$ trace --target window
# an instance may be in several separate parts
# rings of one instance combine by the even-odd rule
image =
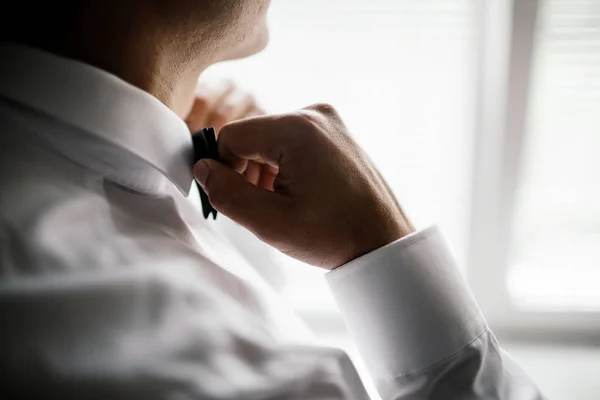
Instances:
[[[486,22],[481,59],[477,144],[475,148],[474,179],[468,276],[472,287],[488,319],[498,334],[514,336],[531,335],[569,340],[598,337],[600,318],[598,314],[598,291],[590,285],[598,276],[599,264],[598,249],[598,193],[597,172],[593,167],[600,151],[598,129],[598,84],[600,69],[598,54],[599,32],[599,2],[591,0],[519,0],[494,3],[482,16]]]
[[[600,311],[600,292],[597,287],[600,280],[600,1],[548,0],[540,4],[535,45],[531,95],[523,150],[522,173],[517,197],[510,271],[508,277],[510,295],[519,307],[526,309],[560,311]]]
[[[473,0],[378,0],[366,2],[359,0],[298,1],[282,0],[271,3],[270,16],[271,41],[266,51],[249,59],[220,65],[206,73],[212,76],[230,77],[255,92],[266,109],[273,112],[288,111],[318,102],[328,102],[336,107],[356,139],[368,152],[401,200],[412,219],[422,228],[437,221],[446,232],[458,256],[465,258],[465,235],[470,179],[469,172],[474,96],[472,76],[475,72],[473,50]],[[291,261],[287,269],[290,273],[286,294],[306,312],[329,312],[335,308],[319,271],[296,266]]]
[[[525,332],[531,327],[556,331],[568,326],[591,331],[599,327],[593,314],[579,312],[599,309],[600,301],[590,282],[599,278],[600,248],[600,128],[600,2],[593,0],[331,0],[273,1],[270,13],[271,41],[266,51],[248,59],[215,66],[204,75],[231,78],[255,94],[269,112],[287,111],[317,102],[329,102],[337,108],[355,138],[369,153],[419,229],[438,222],[446,236],[489,321],[500,332]],[[281,290],[317,328],[329,329],[336,325],[335,308],[320,271],[286,260],[287,285]],[[557,310],[578,310],[574,315],[556,315]],[[564,165],[557,164],[557,151]]]

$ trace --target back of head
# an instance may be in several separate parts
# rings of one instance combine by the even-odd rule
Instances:
[[[58,1],[49,1],[35,2],[21,1],[11,2],[10,6],[5,3],[3,12],[0,12],[0,42],[12,42],[52,50],[60,50],[77,29],[78,22],[82,13],[86,6],[86,0],[60,0]]]
[[[57,55],[83,62],[104,70],[153,95],[180,114],[188,110],[195,82],[202,71],[212,64],[228,59],[244,57],[262,50],[267,42],[266,15],[270,0],[61,0],[33,2],[22,0],[0,10],[0,42],[11,42],[48,51]]]

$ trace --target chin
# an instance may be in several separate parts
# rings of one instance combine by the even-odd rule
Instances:
[[[260,52],[267,47],[269,39],[269,30],[266,22],[266,18],[263,18],[259,24],[254,28],[252,32],[248,35],[240,42],[227,51],[221,61],[245,58]]]

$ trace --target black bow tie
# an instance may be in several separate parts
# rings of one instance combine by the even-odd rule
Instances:
[[[194,150],[194,163],[198,162],[199,160],[207,158],[219,161],[219,157],[215,132],[214,128],[205,128],[192,135],[193,146]],[[208,197],[200,185],[196,182],[199,190],[203,212],[205,219],[208,219],[209,215],[213,214],[213,219],[216,219],[217,212],[210,203]]]

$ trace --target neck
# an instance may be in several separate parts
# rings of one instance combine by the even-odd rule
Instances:
[[[93,47],[88,47],[65,55],[102,69],[139,88],[154,96],[182,118],[187,115],[192,103],[198,78],[204,67],[198,64],[183,60],[175,52],[171,52],[166,49],[158,49],[137,44],[132,46],[113,46],[109,43],[104,42]]]
[[[134,13],[111,13],[106,10],[94,9],[87,12],[73,35],[58,46],[47,49],[63,56],[81,61],[104,70],[145,91],[156,97],[183,119],[190,110],[196,87],[196,82],[200,74],[209,64],[208,57],[202,58],[197,55],[198,43],[183,44],[172,39],[175,33],[166,31],[153,21],[151,15],[141,15],[137,9]]]

